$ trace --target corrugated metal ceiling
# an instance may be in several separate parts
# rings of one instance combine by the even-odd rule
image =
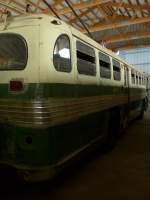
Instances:
[[[55,15],[54,12],[63,20],[77,28],[83,32],[87,34],[87,30],[82,25],[79,19],[83,21],[85,26],[95,39],[99,42],[105,44],[109,48],[114,50],[119,49],[131,48],[134,46],[139,46],[143,45],[147,46],[150,45],[150,40],[149,42],[150,34],[150,0],[94,0],[38,0],[0,0],[1,6],[3,2],[8,7],[13,6],[19,10],[19,9],[24,12],[26,9],[26,5],[30,3],[30,11],[35,13],[39,12],[43,12],[48,14]],[[14,15],[18,13],[15,9],[11,9]],[[68,1],[74,10],[74,12],[68,6]],[[76,15],[74,15],[75,11]],[[78,20],[77,15],[79,18]]]

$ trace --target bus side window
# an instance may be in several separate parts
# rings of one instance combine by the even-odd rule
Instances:
[[[143,73],[141,76],[141,83],[143,86]]]
[[[107,57],[107,55],[102,53],[101,51],[99,54],[99,58],[100,72],[100,77],[108,79],[112,78],[111,77],[111,70],[110,65],[111,67],[110,63],[110,59],[108,55]]]
[[[71,72],[71,63],[70,46],[70,40],[68,36],[63,34],[64,35],[59,36],[57,40],[56,41],[54,49],[53,61],[55,69],[58,71],[63,72]]]
[[[76,44],[77,46],[77,65],[78,73],[81,74],[85,75],[94,76],[96,75],[96,63],[95,52],[93,48],[79,41],[78,40]]]
[[[135,84],[135,71],[133,70],[131,70],[131,74],[132,84]]]
[[[139,83],[141,86],[142,82],[141,75],[139,75]]]
[[[140,84],[139,83],[138,73],[136,71],[136,85]]]
[[[124,66],[124,85],[127,86],[128,86],[128,70],[127,66]]]
[[[121,79],[121,75],[120,62],[117,61],[113,59],[112,61],[113,63],[113,72],[114,80],[120,81]]]

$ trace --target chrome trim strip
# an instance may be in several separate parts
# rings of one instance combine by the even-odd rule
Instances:
[[[70,98],[50,98],[46,100],[40,100],[42,101],[36,100],[31,101],[5,100],[0,100],[0,123],[7,123],[23,127],[44,128],[62,124],[76,120],[83,116],[108,109],[114,106],[128,103],[128,95],[106,95],[104,96],[92,96],[88,97]],[[134,101],[142,99],[146,96],[145,95],[135,95],[130,97],[130,101]]]

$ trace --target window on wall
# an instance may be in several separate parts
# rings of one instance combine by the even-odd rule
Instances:
[[[113,72],[114,80],[119,80],[117,81],[121,80],[121,73],[120,62],[117,61],[113,59],[112,61],[113,63]]]
[[[99,54],[99,59],[100,71],[100,75],[103,79],[104,78],[110,79],[111,77],[111,72],[110,63],[110,59],[108,55],[107,57],[107,55],[102,53],[101,51]]]
[[[68,36],[66,35],[60,35],[55,44],[53,60],[55,69],[58,71],[63,72],[71,72],[71,60],[70,45],[70,41]]]
[[[79,41],[78,40],[76,44],[77,46],[77,65],[78,73],[81,74],[85,75],[94,76],[96,75],[96,71],[95,52],[93,48]]]
[[[135,84],[135,73],[132,69],[131,74],[132,84]]]

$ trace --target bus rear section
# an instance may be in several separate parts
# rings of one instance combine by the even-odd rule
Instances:
[[[39,48],[39,33],[40,25],[27,26],[29,25],[19,25],[19,23],[10,24],[6,29],[0,32],[0,130],[0,164],[6,164],[12,167],[20,169],[22,165],[24,169],[26,163],[31,162],[35,159],[35,152],[36,154],[34,147],[30,145],[33,141],[32,135],[35,135],[36,130],[33,130],[32,124],[38,124],[39,116],[35,116],[35,111],[38,115],[39,111],[35,109],[38,107],[38,99],[40,99],[39,74],[39,65],[40,61]]]

